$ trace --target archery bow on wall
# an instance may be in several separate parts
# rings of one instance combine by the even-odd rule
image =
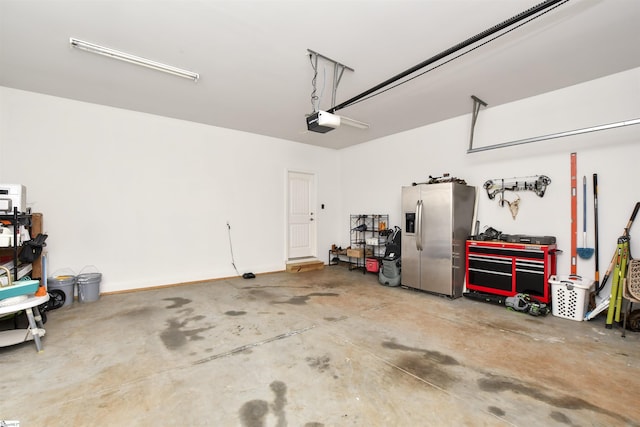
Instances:
[[[520,197],[516,194],[516,199],[512,201],[505,199],[504,195],[505,191],[517,192],[518,191],[533,191],[540,197],[544,196],[547,186],[551,183],[551,179],[547,176],[543,175],[535,175],[537,176],[502,179],[495,179],[486,181],[483,186],[487,193],[488,197],[492,200],[499,194],[499,205],[503,207],[506,204],[509,208],[513,219],[515,220],[519,209]]]

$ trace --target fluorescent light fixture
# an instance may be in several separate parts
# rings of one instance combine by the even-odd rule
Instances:
[[[145,67],[160,71],[195,81],[199,80],[199,74],[168,65],[157,62],[123,52],[98,45],[74,38],[70,38],[70,46],[77,48],[93,53],[98,54]]]
[[[360,129],[367,129],[369,128],[369,124],[350,118],[342,116],[341,117],[340,115],[341,119],[340,121],[342,125],[345,125],[353,127]]]

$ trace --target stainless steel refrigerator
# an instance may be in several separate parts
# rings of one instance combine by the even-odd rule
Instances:
[[[401,278],[401,285],[455,298],[462,297],[465,273],[465,243],[471,233],[474,214],[476,191],[475,187],[455,182],[449,183],[422,184],[402,188],[402,217],[403,223],[401,240],[402,244],[401,257],[402,261]]]

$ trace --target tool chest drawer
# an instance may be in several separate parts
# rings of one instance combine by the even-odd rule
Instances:
[[[498,241],[475,241],[467,240],[466,245],[466,285],[468,290],[507,296],[512,296],[518,293],[525,293],[533,296],[542,302],[549,303],[550,298],[548,278],[556,273],[556,245],[538,245],[509,243]]]

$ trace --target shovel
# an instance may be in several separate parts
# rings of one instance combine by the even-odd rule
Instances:
[[[587,208],[586,197],[587,191],[586,176],[583,176],[583,247],[577,249],[577,253],[580,258],[585,259],[589,259],[593,256],[594,250],[593,248],[586,247],[587,233]]]

